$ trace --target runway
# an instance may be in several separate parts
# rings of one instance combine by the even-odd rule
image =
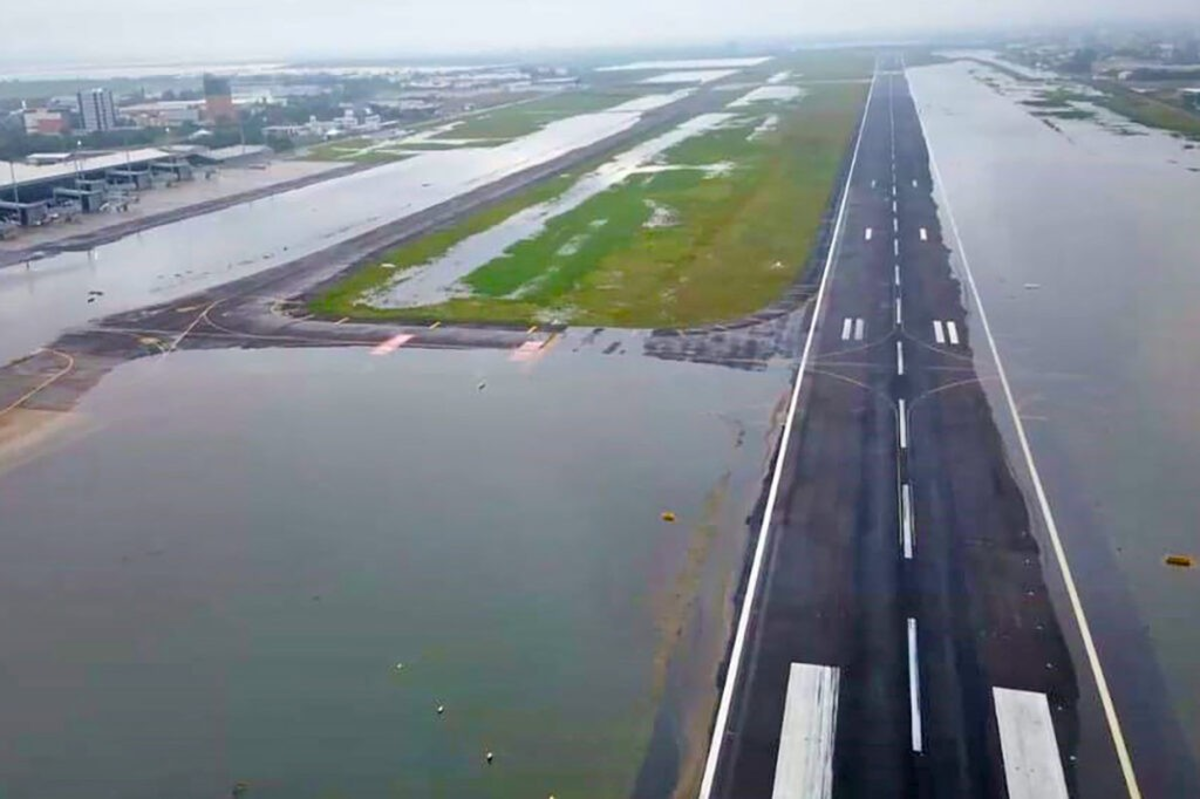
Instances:
[[[1032,462],[1007,452],[995,419],[1021,427],[1014,407],[991,407],[981,381],[1007,385],[966,265],[951,266],[955,235],[942,229],[929,153],[900,63],[880,62],[862,124],[759,534],[739,600],[739,622],[729,659],[700,797],[1002,797],[1032,799],[1193,795],[1194,774],[1164,753],[1175,750],[1168,718],[1134,718],[1138,740],[1129,741],[1115,700],[1121,675],[1106,674]]]

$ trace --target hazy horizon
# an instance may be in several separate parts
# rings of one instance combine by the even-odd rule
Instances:
[[[158,63],[172,64],[334,59],[405,59],[578,50],[750,46],[767,39],[800,41],[872,39],[876,40],[1076,24],[1133,23],[1124,0],[1066,0],[1049,8],[1037,0],[1014,0],[1003,7],[982,5],[976,0],[950,0],[936,5],[917,0],[907,2],[816,0],[802,6],[777,0],[744,0],[740,4],[665,0],[650,4],[619,0],[602,3],[544,0],[454,0],[444,3],[393,3],[388,0],[349,0],[335,5],[308,0],[263,0],[251,10],[232,0],[176,0],[166,6],[159,0],[121,0],[104,8],[83,0],[64,0],[55,7],[55,26],[47,26],[45,11],[29,2],[6,9],[0,33],[0,63],[5,67]],[[1200,21],[1195,0],[1153,0],[1138,7],[1137,20]]]

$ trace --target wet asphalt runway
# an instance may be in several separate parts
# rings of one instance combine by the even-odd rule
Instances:
[[[1008,457],[980,381],[995,379],[988,342],[970,340],[961,287],[943,240],[922,131],[902,71],[878,72],[848,185],[846,207],[816,324],[757,582],[753,575],[743,645],[733,644],[727,707],[719,716],[704,799],[711,797],[1115,797],[1132,796],[1080,631],[1036,506],[1027,507]],[[1143,796],[1199,796],[1167,715],[1130,699],[1122,722]],[[1058,792],[1053,774],[1039,774],[1034,793],[1020,793],[1005,770],[1020,766],[1013,742],[1037,743],[1028,728],[1002,746],[995,689],[1023,690],[1048,710],[1054,731],[1048,754],[1062,765]],[[790,771],[779,766],[792,664],[819,666],[838,680],[806,709],[827,713],[824,747],[811,744],[816,733],[789,739],[785,758],[809,747],[827,765]],[[1130,688],[1119,671],[1105,674],[1114,695]]]

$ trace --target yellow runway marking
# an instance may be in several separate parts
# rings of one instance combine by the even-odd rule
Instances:
[[[335,325],[341,325],[346,322],[348,321],[349,317],[344,317],[335,322]]]
[[[441,324],[440,319],[439,321],[435,321],[431,324],[429,325],[429,329],[436,329],[441,326]]]
[[[538,328],[538,326],[537,325],[533,325],[527,330],[527,334],[531,334],[537,332]]]
[[[64,368],[36,386],[0,411],[0,416],[9,413],[74,369],[75,359],[69,354],[55,350],[49,349],[45,350],[68,360]]]

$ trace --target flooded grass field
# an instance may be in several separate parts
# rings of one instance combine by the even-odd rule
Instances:
[[[0,795],[214,797],[243,782],[250,797],[627,797],[651,751],[659,778],[690,762],[715,700],[715,669],[728,632],[729,596],[744,553],[746,518],[764,474],[773,417],[789,376],[783,367],[753,373],[616,354],[616,347],[640,350],[637,337],[571,334],[535,365],[513,363],[507,353],[404,350],[379,358],[362,349],[187,352],[134,362],[113,372],[77,407],[74,433],[0,477],[5,534],[0,539],[0,634],[5,639]],[[679,716],[661,725],[663,707]]]
[[[668,133],[628,150],[580,179],[556,198],[525,205],[497,223],[494,209],[462,222],[454,232],[434,234],[388,254],[388,267],[371,266],[352,275],[313,304],[322,313],[373,318],[416,316],[443,321],[546,322],[633,327],[679,327],[736,319],[770,304],[794,281],[810,250],[866,93],[864,84],[823,84],[804,89],[777,84],[750,90],[730,101],[728,112],[698,116]],[[543,196],[543,186],[528,194]]]

